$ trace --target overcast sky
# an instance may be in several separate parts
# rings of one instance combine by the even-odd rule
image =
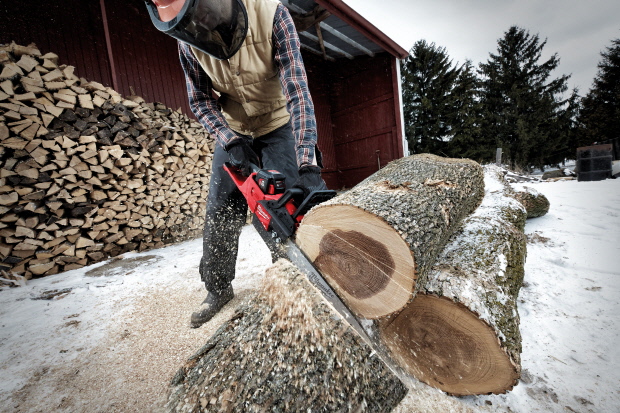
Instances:
[[[554,52],[560,57],[560,65],[552,74],[553,79],[565,74],[572,74],[568,87],[578,87],[581,95],[585,95],[591,87],[600,59],[600,52],[611,45],[611,39],[620,38],[620,0],[424,0],[343,0],[407,51],[418,40],[423,39],[438,46],[445,47],[453,62],[462,63],[469,58],[475,66],[488,60],[489,54],[497,52],[497,42],[512,25],[516,25],[548,41],[543,51],[543,59],[548,59]]]

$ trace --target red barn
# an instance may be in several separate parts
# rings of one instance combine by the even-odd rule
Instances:
[[[299,23],[303,57],[307,68],[310,88],[315,105],[319,134],[319,144],[324,156],[324,177],[330,188],[351,187],[390,161],[404,155],[406,144],[403,134],[401,104],[399,60],[408,56],[405,51],[341,0],[282,0]],[[176,41],[156,30],[151,24],[143,0],[101,0],[97,1],[69,0],[45,3],[38,0],[21,0],[0,3],[0,18],[3,28],[0,34],[0,43],[36,44],[42,53],[53,52],[59,55],[59,62],[75,66],[77,75],[109,86],[124,95],[139,95],[150,101],[162,102],[173,108],[180,108],[191,116],[187,102],[184,79],[178,60]]]

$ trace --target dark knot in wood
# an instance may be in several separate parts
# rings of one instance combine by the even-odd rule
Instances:
[[[335,280],[338,285],[353,297],[360,300],[367,299],[384,290],[389,283],[394,273],[395,263],[387,247],[377,240],[357,231],[334,230],[325,234],[322,238],[319,245],[319,254],[314,263],[321,272],[328,275]]]

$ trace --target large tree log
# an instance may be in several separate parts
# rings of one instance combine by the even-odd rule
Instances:
[[[394,358],[418,379],[454,395],[501,393],[510,389],[516,384],[520,374],[521,340],[517,307],[517,297],[523,280],[526,251],[526,238],[523,231],[526,218],[526,210],[515,198],[515,194],[504,180],[502,170],[488,165],[485,169],[486,195],[480,207],[464,221],[462,229],[455,233],[433,267],[426,282],[412,304],[396,317],[380,325],[381,333]]]
[[[221,411],[226,412],[258,412],[355,411],[388,412],[402,400],[407,390],[399,380],[346,324],[342,323],[324,302],[314,287],[287,260],[281,260],[266,272],[261,290],[256,298],[239,307],[234,316],[213,335],[201,350],[182,367],[173,380],[167,410],[173,412]]]
[[[296,241],[355,314],[366,319],[378,319],[396,313],[404,308],[414,296],[418,283],[424,284],[428,272],[451,235],[459,226],[460,222],[479,205],[484,193],[482,168],[475,162],[464,159],[449,159],[426,154],[412,156],[394,161],[350,190],[315,208],[306,215],[296,235]]]
[[[482,169],[462,168],[457,179],[449,166],[460,162],[427,156],[409,157],[374,175],[352,191],[314,209],[306,216],[298,233],[298,242],[345,300],[354,307],[357,315],[371,333],[377,347],[388,352],[393,362],[407,373],[431,385],[455,395],[501,393],[513,388],[519,378],[521,342],[516,300],[522,281],[526,248],[523,229],[527,213],[504,180],[501,170],[488,166],[485,175],[486,192],[483,204],[472,214],[482,194]],[[391,295],[375,294],[372,298],[386,301],[384,309],[396,303],[395,312],[385,316],[367,311],[368,306],[350,299],[350,294],[368,285],[378,290],[368,279],[391,280],[405,272],[401,269],[389,272],[398,266],[395,256],[406,255],[393,247],[402,245],[403,241],[416,259],[418,275],[415,287],[402,283],[398,284],[411,296],[412,288],[417,292],[414,299],[403,304],[395,287]],[[436,231],[441,228],[445,191],[460,188],[464,206],[455,202],[450,210],[460,209],[460,214],[443,221],[443,231]],[[411,182],[419,178],[418,191],[408,191],[404,203],[398,182]],[[433,192],[427,189],[429,182],[442,182]],[[432,163],[432,180],[423,171]],[[416,169],[402,165],[409,162],[418,164]],[[364,322],[363,318],[375,318],[375,323]],[[392,181],[390,175],[397,176],[398,181]],[[454,223],[454,227],[446,229],[448,223]],[[474,193],[468,199],[467,191]]]

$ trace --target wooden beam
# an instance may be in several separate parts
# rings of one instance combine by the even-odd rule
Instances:
[[[105,0],[100,0],[100,6],[102,15],[102,19],[104,31],[110,66],[111,75],[112,79],[112,88],[115,90],[120,90],[117,80],[116,71],[111,40],[106,8],[105,4]]]

